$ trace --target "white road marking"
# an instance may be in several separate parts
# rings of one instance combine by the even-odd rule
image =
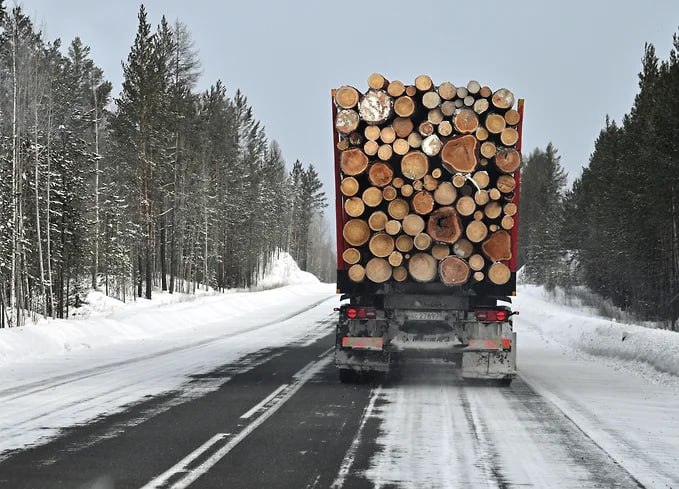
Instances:
[[[234,436],[223,446],[198,466],[193,468],[189,467],[190,463],[219,442],[225,439],[225,434],[217,434],[200,447],[162,474],[158,476],[140,489],[158,489],[162,488],[173,489],[184,489],[208,471],[251,433],[268,419],[302,388],[305,384],[330,363],[332,357],[327,356],[308,364],[294,375],[295,382],[286,386],[283,390],[284,394],[278,397],[276,402]],[[167,482],[181,473],[185,475],[171,485],[167,486]]]
[[[343,486],[346,479],[355,460],[356,454],[362,440],[362,433],[367,420],[367,419],[371,417],[375,407],[375,402],[380,395],[382,390],[382,386],[379,386],[371,392],[371,396],[369,402],[362,415],[357,432],[351,444],[344,457],[337,476],[331,486],[331,489],[341,489]]]
[[[248,419],[260,410],[273,399],[282,391],[288,387],[288,384],[284,384],[280,386],[260,402],[240,417],[242,419]]]

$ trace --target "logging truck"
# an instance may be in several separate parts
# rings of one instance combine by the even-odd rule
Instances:
[[[463,379],[485,379],[508,385],[516,375],[516,337],[512,323],[511,297],[516,294],[516,267],[523,100],[516,101],[513,93],[505,88],[494,90],[475,81],[459,86],[446,81],[438,85],[427,75],[418,76],[412,85],[390,80],[377,73],[370,75],[366,92],[348,85],[332,90],[337,238],[337,288],[343,299],[336,330],[335,360],[341,382],[354,382],[361,373],[390,371],[414,357],[438,358],[455,363]]]

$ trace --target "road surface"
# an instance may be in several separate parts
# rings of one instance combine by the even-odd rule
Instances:
[[[42,378],[0,390],[0,412],[11,413],[12,423],[0,424],[0,436],[6,449],[0,456],[0,488],[73,488],[77,489],[162,488],[478,488],[652,488],[679,488],[679,399],[676,390],[585,358],[572,358],[531,331],[529,319],[525,322],[520,360],[521,376],[509,387],[465,384],[446,363],[420,362],[410,365],[399,380],[376,379],[355,385],[340,385],[332,362],[334,299],[315,301],[274,325],[268,320],[236,333],[139,356],[137,351],[115,362],[64,373],[55,367],[52,377],[45,368]],[[134,400],[132,394],[147,385],[150,393],[169,367],[184,380],[174,389]],[[305,333],[283,345],[264,346],[271,332],[298,323],[306,323]],[[251,352],[228,360],[206,371],[206,358],[214,358],[238,344],[241,352],[247,338]],[[93,403],[103,414],[66,428],[80,410],[91,412]],[[43,439],[30,434],[38,428],[50,434]],[[32,442],[22,447],[22,431]],[[122,407],[106,412],[107,403]],[[125,383],[137,386],[127,391]]]

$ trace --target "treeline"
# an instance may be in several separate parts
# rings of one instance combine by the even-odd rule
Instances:
[[[154,286],[174,293],[208,285],[216,289],[253,286],[277,251],[289,251],[303,268],[331,281],[334,268],[332,245],[322,214],[327,201],[316,170],[297,161],[289,172],[277,143],[269,138],[240,90],[230,96],[220,80],[201,93],[196,90],[201,66],[185,24],[163,20],[155,29],[149,24],[143,5],[138,14],[138,32],[123,68],[124,80],[120,96],[112,98],[112,86],[90,55],[90,50],[78,37],[64,50],[59,41],[47,41],[20,7],[6,8],[0,2],[0,327],[22,325],[30,314],[65,318],[83,299],[84,289],[103,287],[107,293],[126,300],[134,296],[151,298]]]
[[[521,194],[526,208],[522,208],[524,256],[530,277],[537,282],[568,286],[582,284],[640,318],[662,322],[674,330],[678,329],[679,301],[679,36],[675,35],[669,60],[659,61],[652,44],[646,45],[639,77],[639,90],[632,108],[619,125],[608,119],[598,138],[588,166],[574,182],[572,189],[558,196],[560,212],[526,192]],[[534,168],[541,167],[539,178],[550,180],[549,185],[563,189],[565,182],[562,172],[550,170],[552,163],[544,164],[540,159],[555,160],[548,147],[547,152],[535,152],[528,158],[524,170],[524,183],[530,186]],[[532,236],[542,233],[539,242]]]

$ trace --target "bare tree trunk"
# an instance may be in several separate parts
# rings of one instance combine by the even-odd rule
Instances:
[[[47,300],[45,286],[45,279],[41,230],[40,217],[39,178],[39,162],[38,139],[38,111],[37,88],[37,81],[36,83],[36,91],[34,103],[34,150],[35,176],[34,181],[35,189],[35,202],[36,222],[37,240],[40,275],[40,286],[43,299],[43,316],[47,318]]]
[[[94,125],[95,147],[95,195],[95,224],[94,251],[92,271],[92,288],[97,290],[97,276],[99,268],[100,212],[100,204],[99,200],[100,196],[99,181],[100,170],[99,143],[99,123],[98,100],[97,88],[91,76],[90,84],[91,83],[94,100]]]

